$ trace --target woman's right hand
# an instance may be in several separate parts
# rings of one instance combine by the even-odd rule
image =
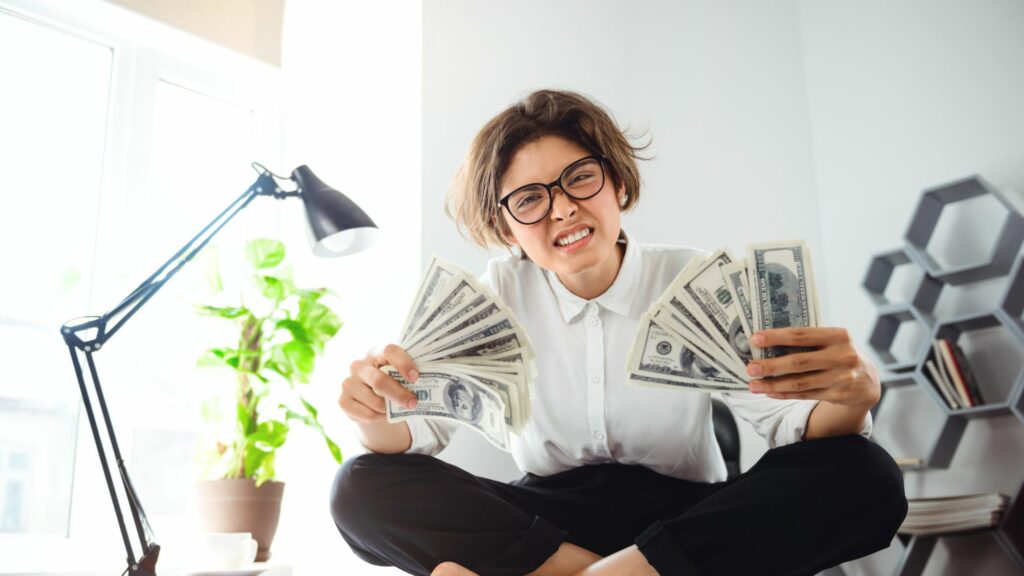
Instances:
[[[378,368],[391,364],[408,382],[415,382],[419,376],[414,361],[402,347],[390,343],[380,351],[372,350],[365,358],[355,361],[351,364],[349,377],[343,381],[339,404],[346,416],[357,423],[372,424],[386,421],[386,398],[410,409],[415,408],[417,399],[415,395]]]

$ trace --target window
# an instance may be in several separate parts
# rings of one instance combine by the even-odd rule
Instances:
[[[4,209],[0,210],[0,227],[4,247],[4,279],[0,285],[0,349],[5,374],[0,383],[0,534],[66,534],[68,524],[79,401],[67,378],[68,356],[55,329],[60,323],[87,310],[93,260],[112,63],[111,48],[7,13],[0,14],[0,74],[6,88],[0,94],[0,156],[4,170]]]
[[[106,312],[253,182],[252,160],[276,167],[280,156],[279,71],[182,34],[103,2],[0,1],[0,127],[0,159],[4,181],[0,211],[0,241],[5,248],[0,293],[0,459],[0,572],[86,569],[121,570],[122,545],[67,351],[57,329],[72,317]],[[199,350],[217,343],[209,325],[191,314],[202,273],[187,267],[95,357],[122,453],[151,520],[165,527],[185,522],[182,489],[193,482],[194,425],[202,395],[202,376],[193,370]],[[250,229],[274,229],[277,214],[254,205],[216,236],[221,251],[240,249]]]

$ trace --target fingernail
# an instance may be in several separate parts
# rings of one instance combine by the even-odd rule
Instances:
[[[763,369],[761,365],[754,363],[752,363],[747,365],[747,373],[752,376],[757,376],[763,374]]]
[[[410,382],[413,382],[417,380],[419,376],[419,372],[414,369],[409,372],[409,376]]]
[[[764,392],[764,386],[761,384],[756,383],[752,383],[750,386],[750,390],[753,392],[757,393]]]
[[[765,339],[763,334],[758,333],[753,335],[750,340],[751,344],[757,347],[762,347]]]
[[[406,405],[407,408],[411,410],[415,409],[417,404],[417,401],[418,400],[414,399],[409,401]]]

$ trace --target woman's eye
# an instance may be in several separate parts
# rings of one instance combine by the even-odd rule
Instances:
[[[540,196],[537,194],[530,194],[517,201],[516,206],[517,209],[521,209],[539,200]]]
[[[578,183],[586,180],[592,177],[593,175],[589,173],[578,174],[573,176],[570,181],[570,185]]]

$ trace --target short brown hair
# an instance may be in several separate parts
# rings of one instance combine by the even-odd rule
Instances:
[[[467,151],[465,159],[449,188],[444,204],[445,214],[454,219],[460,232],[482,247],[509,245],[503,236],[509,234],[497,203],[503,178],[512,158],[521,147],[545,136],[560,136],[591,152],[605,156],[614,188],[625,187],[625,197],[621,209],[628,212],[638,201],[641,183],[637,160],[644,160],[637,153],[650,146],[650,141],[641,146],[633,146],[625,132],[619,128],[608,111],[584,95],[570,91],[540,90],[532,93],[494,117],[478,132]]]

